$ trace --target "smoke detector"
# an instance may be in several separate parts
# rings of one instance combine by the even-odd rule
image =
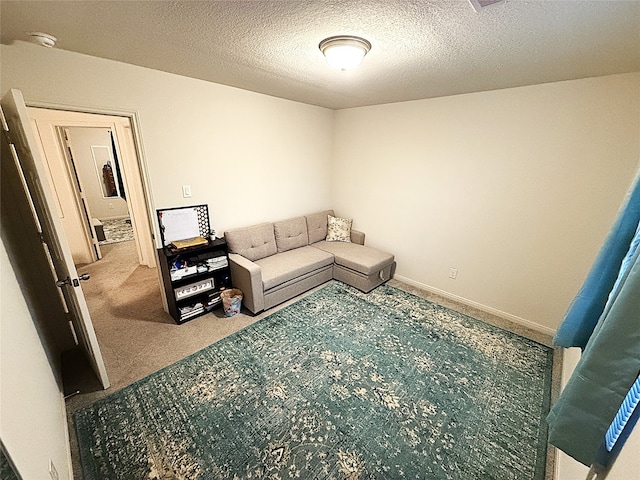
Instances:
[[[468,0],[471,4],[475,11],[479,13],[481,9],[497,4],[506,2],[504,1],[506,0]]]
[[[56,44],[57,38],[49,34],[40,32],[28,32],[29,41],[38,45],[46,47],[51,48]]]

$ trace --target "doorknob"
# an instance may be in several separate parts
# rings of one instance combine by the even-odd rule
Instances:
[[[76,287],[80,286],[79,285],[79,281],[86,281],[90,279],[90,275],[86,273],[81,275],[80,275],[78,279],[71,280],[69,276],[65,279],[56,281],[56,286],[61,288],[65,285],[72,285]]]
[[[69,276],[65,279],[56,281],[56,286],[58,287],[62,287],[65,285],[71,285],[72,283],[72,282]]]

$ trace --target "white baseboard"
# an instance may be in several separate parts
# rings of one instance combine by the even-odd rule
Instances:
[[[550,328],[520,317],[479,303],[468,299],[425,284],[400,275],[395,274],[393,278],[399,281],[427,291],[458,303],[466,305],[487,313],[494,315],[521,325],[541,333],[554,336],[556,332]]]

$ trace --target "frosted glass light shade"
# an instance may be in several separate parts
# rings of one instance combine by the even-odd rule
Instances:
[[[340,70],[349,70],[359,66],[365,55],[369,52],[371,45],[368,41],[359,37],[349,36],[337,36],[335,37],[330,37],[320,42],[319,47],[322,52],[325,56],[328,63],[333,67]]]

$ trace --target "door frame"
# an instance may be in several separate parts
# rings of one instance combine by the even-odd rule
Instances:
[[[95,229],[91,221],[92,217],[89,205],[86,200],[86,194],[84,186],[71,152],[69,143],[66,137],[66,128],[57,126],[53,123],[48,123],[32,116],[34,112],[27,106],[30,122],[36,135],[37,147],[45,163],[49,181],[54,194],[58,213],[76,265],[92,263],[102,258],[96,235]]]
[[[157,266],[153,217],[152,213],[154,209],[147,164],[143,146],[139,115],[139,111],[115,110],[101,108],[81,107],[33,101],[25,103],[30,108],[36,108],[62,112],[112,117],[117,117],[127,121],[131,131],[129,135],[122,127],[112,123],[116,146],[120,155],[119,159],[122,168],[132,222],[134,229],[140,264],[153,268]],[[94,118],[93,121],[80,124],[73,122],[51,123],[56,127],[109,127],[106,121],[101,122]]]

